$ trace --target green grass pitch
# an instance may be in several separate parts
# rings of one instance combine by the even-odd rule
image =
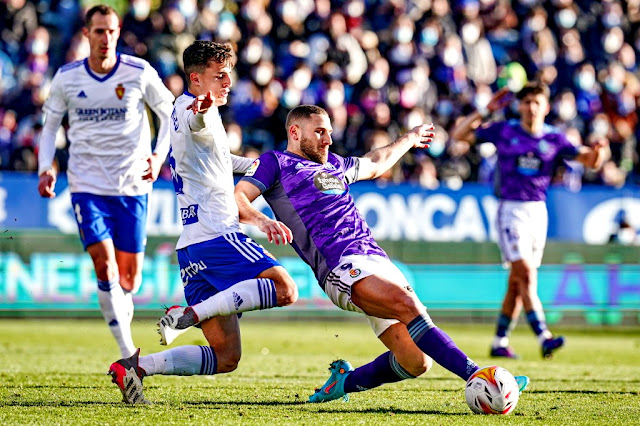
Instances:
[[[229,374],[206,377],[182,377],[154,376],[145,379],[145,396],[154,403],[148,406],[128,406],[121,402],[121,395],[105,373],[118,354],[107,328],[100,320],[0,320],[0,424],[149,424],[242,424],[304,424],[309,425],[332,424],[531,424],[550,425],[619,424],[640,424],[640,328],[576,328],[556,329],[567,337],[567,345],[550,361],[542,360],[536,342],[524,323],[519,326],[511,341],[522,357],[519,361],[506,360],[499,363],[513,373],[530,375],[532,381],[529,389],[522,395],[514,413],[507,416],[484,416],[472,414],[464,402],[463,381],[437,365],[421,378],[385,386],[366,392],[352,394],[350,402],[335,401],[323,404],[306,404],[307,396],[327,378],[328,363],[337,358],[345,358],[355,366],[368,362],[385,350],[364,322],[308,321],[291,322],[266,320],[249,314],[242,321],[243,357],[238,370]],[[441,323],[441,327],[449,332],[463,350],[482,366],[496,363],[486,356],[493,329],[491,325],[466,325]],[[162,350],[151,321],[134,321],[134,339],[142,346],[142,355]],[[202,337],[195,328],[179,338],[174,344],[205,344]]]

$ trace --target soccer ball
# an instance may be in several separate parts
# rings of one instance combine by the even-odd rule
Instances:
[[[520,91],[527,83],[527,73],[523,66],[517,62],[510,62],[502,67],[498,74],[497,84],[498,88],[508,87],[511,92],[516,93]]]
[[[519,395],[519,388],[514,376],[502,367],[492,366],[482,368],[476,372],[468,379],[465,390],[465,398],[468,405],[474,413],[481,414],[509,414],[515,407],[518,401]]]

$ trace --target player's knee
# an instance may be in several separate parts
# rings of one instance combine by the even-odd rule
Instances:
[[[238,366],[241,356],[241,350],[226,350],[226,351],[217,355],[217,373],[226,373],[234,371]]]
[[[298,298],[298,290],[292,278],[287,276],[288,277],[284,277],[276,283],[276,290],[278,301],[278,306],[287,306],[292,304],[296,302]]]
[[[136,294],[140,287],[142,282],[142,278],[141,274],[137,274],[133,276],[130,275],[123,277],[122,275],[120,278],[120,284],[122,288],[126,291],[133,293],[131,294]]]
[[[110,281],[118,277],[118,266],[115,261],[111,261],[104,259],[106,260],[95,260],[94,264],[96,275],[99,280],[103,280]]]
[[[421,354],[410,359],[406,361],[404,367],[408,373],[415,377],[418,377],[430,370],[433,364],[433,360],[425,354]]]
[[[398,294],[389,299],[388,306],[392,307],[396,319],[406,324],[413,320],[425,310],[423,306],[408,294]]]

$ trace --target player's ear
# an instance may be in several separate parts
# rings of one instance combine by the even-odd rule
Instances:
[[[298,140],[300,137],[300,127],[296,124],[294,124],[289,127],[289,135],[290,139],[294,140]]]
[[[83,26],[82,29],[82,34],[86,37],[88,38],[89,33],[89,29],[85,26]]]
[[[197,72],[193,72],[189,74],[189,78],[192,85],[193,84],[200,85],[200,76]]]

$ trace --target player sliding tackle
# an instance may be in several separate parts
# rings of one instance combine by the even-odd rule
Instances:
[[[311,266],[320,285],[332,302],[342,309],[365,314],[375,334],[389,350],[371,362],[354,370],[348,362],[339,359],[330,365],[331,376],[325,384],[310,397],[309,402],[323,402],[345,397],[350,393],[371,389],[384,384],[417,377],[429,369],[433,360],[466,381],[479,367],[461,350],[445,332],[436,326],[403,275],[374,240],[364,219],[356,208],[348,185],[359,180],[374,179],[386,171],[411,148],[425,148],[434,136],[432,123],[418,126],[389,145],[372,151],[360,158],[352,157],[346,158],[330,153],[332,127],[326,111],[320,107],[303,105],[295,108],[289,114],[286,121],[288,144],[285,152],[269,151],[260,157],[237,185],[235,192],[242,222],[260,224],[270,219],[249,204],[261,194],[272,208],[277,218],[291,229],[293,236],[292,245],[303,260]],[[521,375],[518,386],[523,390],[529,379]]]
[[[168,344],[182,331],[198,323],[210,346],[182,346],[141,357],[138,350],[133,356],[114,362],[108,371],[122,392],[125,402],[133,404],[147,402],[143,394],[142,378],[152,375],[209,375],[230,372],[236,369],[242,354],[238,316],[241,312],[289,305],[297,300],[297,289],[292,279],[280,264],[259,245],[240,232],[238,213],[233,191],[233,171],[247,171],[252,160],[231,155],[226,133],[217,109],[225,104],[232,84],[230,77],[234,57],[230,47],[214,42],[196,41],[183,54],[185,73],[188,79],[188,91],[176,100],[172,114],[170,164],[184,227],[177,244],[177,254],[188,307],[171,307],[159,323],[162,344]],[[291,239],[290,232],[284,225],[271,219],[256,223],[272,242],[286,242]]]

